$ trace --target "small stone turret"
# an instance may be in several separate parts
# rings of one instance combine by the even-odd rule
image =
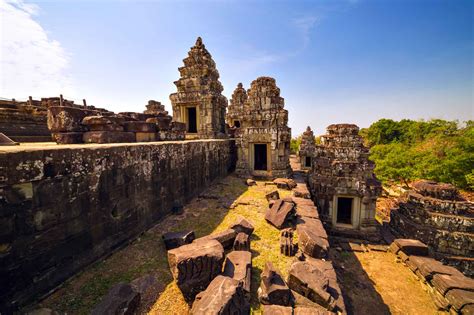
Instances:
[[[300,158],[301,168],[302,169],[307,170],[311,169],[312,164],[312,160],[315,153],[315,144],[316,146],[314,134],[309,125],[306,130],[303,134],[301,140],[301,142],[298,154]]]

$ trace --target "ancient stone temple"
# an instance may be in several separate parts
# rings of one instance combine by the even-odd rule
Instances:
[[[174,121],[186,123],[186,138],[226,138],[225,121],[225,114],[227,105],[227,101],[226,97],[222,95],[223,87],[219,79],[219,74],[211,55],[205,47],[199,36],[196,43],[189,52],[187,57],[183,60],[184,66],[179,68],[180,75],[180,79],[174,82],[177,87],[177,92],[170,95],[170,99],[172,104]]]
[[[276,86],[275,79],[268,77],[259,77],[251,83],[251,87],[246,94],[240,83],[234,92],[231,100],[232,110],[228,117],[228,121],[235,125],[241,126],[236,131],[236,143],[238,150],[238,158],[236,172],[242,176],[259,176],[271,178],[288,176],[291,170],[289,162],[291,130],[287,125],[288,121],[288,111],[284,109],[284,100],[280,95],[280,89]]]
[[[315,142],[314,134],[310,127],[308,126],[306,130],[302,135],[301,142],[298,154],[300,158],[301,168],[302,169],[307,170],[311,169],[313,156],[314,156],[315,148],[316,143]]]
[[[358,134],[359,130],[358,126],[351,124],[335,124],[327,127],[327,134],[321,137],[322,145],[316,145],[312,169],[309,175],[309,183],[314,197],[317,201],[320,213],[325,221],[329,223],[333,228],[344,229],[370,230],[375,229],[375,212],[376,200],[381,191],[381,185],[373,173],[374,163],[368,159],[369,151],[363,144],[362,138]]]
[[[435,252],[448,262],[456,266],[470,276],[474,274],[474,264],[472,258],[474,251],[474,235],[473,231],[474,215],[474,204],[463,199],[453,185],[424,180],[420,180],[412,184],[413,189],[398,198],[396,207],[390,211],[390,229],[396,237],[405,238],[415,238],[425,243]]]

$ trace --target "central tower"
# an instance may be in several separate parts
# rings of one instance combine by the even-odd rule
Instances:
[[[226,138],[225,122],[225,118],[227,103],[226,97],[222,95],[223,87],[219,79],[219,74],[211,55],[205,47],[200,37],[198,37],[195,44],[190,50],[187,57],[183,60],[184,66],[179,68],[180,76],[180,80],[173,82],[177,87],[177,92],[170,95],[173,112],[173,121],[182,122],[186,124],[186,139],[203,138]]]

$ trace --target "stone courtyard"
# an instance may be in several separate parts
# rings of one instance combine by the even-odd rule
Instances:
[[[150,289],[142,300],[138,313],[161,314],[187,314],[190,309],[173,279],[168,267],[165,248],[161,238],[162,234],[169,231],[194,230],[197,237],[222,231],[239,218],[248,218],[255,228],[251,241],[252,264],[251,301],[252,313],[261,314],[263,310],[259,302],[257,291],[261,280],[260,275],[267,261],[271,261],[282,273],[285,279],[288,275],[288,270],[294,259],[280,254],[280,231],[267,223],[264,218],[268,203],[265,195],[271,186],[265,185],[265,181],[257,181],[257,185],[248,187],[241,178],[231,175],[214,183],[208,189],[185,206],[183,214],[169,216],[141,236],[125,248],[113,254],[108,258],[95,264],[69,281],[65,285],[38,306],[54,309],[61,313],[66,311],[70,314],[89,313],[113,285],[151,276]],[[369,251],[365,252],[341,251],[332,248],[330,255],[334,256],[333,261],[337,261],[336,270],[346,301],[348,312],[354,314],[436,314],[436,309],[429,295],[408,269],[396,262],[396,257],[390,252]],[[279,188],[280,197],[290,196],[291,192]],[[208,209],[215,209],[211,213]]]

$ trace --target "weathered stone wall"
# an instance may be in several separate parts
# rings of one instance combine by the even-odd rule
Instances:
[[[20,148],[0,151],[0,312],[3,313],[47,292],[87,265],[113,251],[138,235],[171,211],[173,207],[189,200],[207,186],[212,180],[226,175],[233,166],[232,148],[233,142],[229,140],[198,140],[144,144],[72,145],[33,150]]]

